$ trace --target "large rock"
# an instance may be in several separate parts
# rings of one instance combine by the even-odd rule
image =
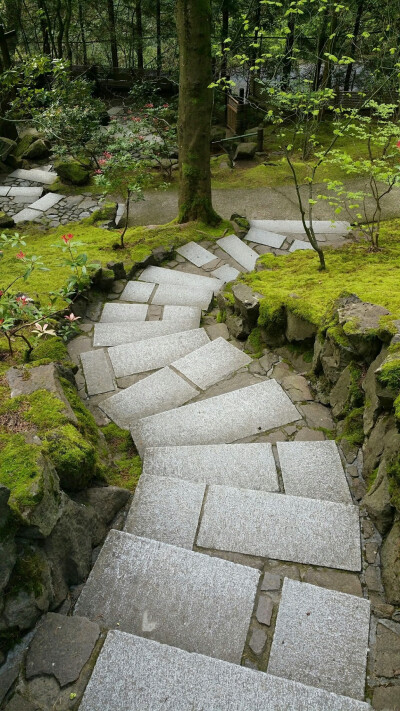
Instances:
[[[400,605],[400,520],[397,520],[392,527],[383,544],[381,550],[382,578],[385,589],[387,601],[395,605]]]
[[[0,630],[6,630],[11,628],[19,630],[30,629],[42,613],[48,610],[52,597],[52,591],[49,566],[45,556],[39,548],[32,548],[19,551],[21,564],[17,574],[10,578],[10,589],[6,595],[4,602],[4,608],[0,620]]]
[[[376,647],[374,665],[374,675],[378,677],[393,678],[399,674],[400,666],[400,627],[393,625],[391,628],[392,623],[384,622],[381,621],[377,626],[376,635]]]
[[[234,160],[252,160],[254,157],[257,150],[257,143],[249,142],[245,142],[238,145],[235,153]]]
[[[46,141],[40,138],[31,143],[29,147],[24,153],[22,157],[28,160],[32,160],[44,158],[48,157],[49,153],[49,145]]]
[[[74,185],[84,185],[88,183],[90,175],[90,171],[75,160],[60,160],[55,165],[55,169],[57,174],[63,182],[70,183]]]
[[[25,504],[20,502],[18,506],[19,512],[19,518],[24,527],[23,534],[25,537],[42,539],[50,535],[57,521],[59,514],[60,495],[59,480],[55,469],[52,463],[47,457],[42,454],[40,446],[37,447],[36,469],[37,473],[25,495],[29,502]]]
[[[343,300],[337,310],[338,314],[339,322],[356,352],[364,359],[368,362],[372,362],[379,352],[383,341],[390,341],[390,335],[381,325],[381,320],[383,316],[389,315],[389,311],[381,306],[364,302],[353,295]]]
[[[26,369],[12,368],[6,372],[6,377],[11,390],[11,397],[16,397],[22,395],[28,395],[38,390],[46,390],[57,396],[64,404],[64,411],[68,420],[74,424],[78,425],[78,420],[67,399],[59,379],[60,371],[55,363],[39,366],[35,368]]]
[[[93,487],[74,495],[74,500],[79,503],[87,507],[92,507],[101,521],[106,525],[110,524],[116,515],[125,505],[131,497],[131,493],[127,490],[119,487],[110,486],[108,487]]]
[[[26,129],[20,133],[18,145],[13,153],[15,157],[20,159],[24,158],[27,151],[29,151],[30,146],[37,141],[43,138],[43,134],[41,134],[35,128],[31,127],[31,128]]]
[[[314,353],[314,359],[319,362],[323,372],[327,378],[332,383],[336,383],[345,368],[353,361],[357,359],[357,355],[341,326],[331,326],[326,333],[325,340],[321,343],[317,337],[316,342],[318,350],[318,354]]]
[[[381,415],[378,419],[363,447],[363,451],[364,477],[367,479],[378,466],[381,459],[385,444],[385,435],[392,430],[396,430],[395,422],[393,417],[389,415]]]
[[[235,311],[243,318],[249,333],[257,324],[259,314],[260,304],[259,306],[260,297],[253,292],[251,288],[244,284],[233,284],[232,290],[235,306]]]
[[[9,580],[15,563],[17,558],[17,550],[14,538],[10,537],[0,541],[0,593],[4,590]]]
[[[363,417],[364,421],[364,431],[367,436],[370,433],[376,421],[379,414],[382,409],[382,405],[380,400],[378,390],[381,390],[376,377],[376,372],[384,361],[387,354],[387,350],[383,349],[371,364],[362,385],[366,398],[364,413]]]
[[[0,161],[5,161],[10,153],[12,153],[15,149],[17,144],[14,140],[4,137],[0,137]]]
[[[317,327],[310,322],[298,316],[289,310],[287,312],[286,337],[289,342],[294,342],[305,341],[314,338],[317,332]]]
[[[393,520],[394,512],[389,491],[389,482],[386,469],[386,462],[383,460],[379,466],[375,481],[372,486],[365,496],[362,502],[381,534],[385,534],[390,529]]]

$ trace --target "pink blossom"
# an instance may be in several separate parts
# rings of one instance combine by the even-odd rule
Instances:
[[[72,238],[73,240],[73,235],[71,234],[67,234],[69,235],[63,235],[61,238],[64,242],[66,245]]]
[[[101,169],[97,169],[96,171],[95,169],[95,174],[101,175],[102,173],[103,175],[103,171]]]
[[[146,105],[145,103],[145,108],[154,108],[154,104],[152,103],[147,103]]]
[[[400,140],[396,143],[396,147],[400,150]]]
[[[163,106],[163,108],[169,108],[169,104],[168,103],[164,103]]]
[[[22,260],[24,259],[26,255],[22,252],[22,249],[20,252],[16,254],[16,258]]]
[[[82,317],[76,316],[72,313],[69,313],[71,314],[65,316],[64,318],[70,322],[73,322],[80,319]]]

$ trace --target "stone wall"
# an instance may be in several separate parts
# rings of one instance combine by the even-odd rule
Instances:
[[[337,423],[337,437],[347,461],[361,463],[364,483],[359,502],[374,523],[381,537],[380,561],[387,602],[393,605],[400,605],[400,423],[399,419],[400,361],[400,322],[396,322],[397,333],[393,333],[393,326],[382,326],[382,317],[389,314],[382,307],[362,302],[356,295],[346,295],[338,301],[325,325],[319,329],[286,308],[282,308],[279,317],[261,327],[257,325],[262,297],[243,284],[237,284],[218,298],[221,318],[235,337],[247,341],[247,346],[255,352],[267,346],[274,348],[285,346],[293,353],[301,350],[310,356],[310,375],[318,399],[324,404],[330,404]]]

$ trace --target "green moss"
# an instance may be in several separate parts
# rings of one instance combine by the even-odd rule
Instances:
[[[381,366],[377,378],[379,383],[388,388],[395,391],[400,391],[400,354],[396,353],[391,353]]]
[[[65,414],[65,407],[63,402],[54,394],[45,390],[38,390],[33,393],[23,398],[14,398],[22,403],[29,404],[29,409],[23,414],[24,419],[36,427],[40,434],[46,430],[66,424],[69,421]]]
[[[348,350],[352,350],[351,344],[347,337],[346,333],[341,325],[337,325],[335,326],[331,326],[327,329],[326,334],[329,337],[338,345]]]
[[[110,221],[114,219],[116,214],[117,204],[114,202],[106,202],[102,207],[96,210],[88,218],[84,219],[87,224],[95,224],[98,222],[103,222]]]
[[[398,238],[400,230],[400,219],[382,222],[381,237],[382,251],[374,253],[368,251],[368,247],[364,242],[344,244],[340,249],[324,248],[327,270],[323,272],[318,271],[318,257],[312,250],[298,251],[288,255],[276,257],[270,254],[263,255],[258,259],[265,269],[241,277],[253,290],[262,294],[259,325],[263,325],[271,320],[271,316],[284,306],[297,315],[318,326],[323,325],[334,304],[344,291],[354,293],[364,301],[380,305],[388,309],[391,315],[382,319],[382,328],[378,331],[392,331],[391,321],[400,317],[400,291],[398,287],[400,280],[400,242]],[[334,336],[347,347],[347,338],[344,332],[334,332]]]
[[[361,446],[364,440],[363,417],[364,407],[360,407],[352,410],[346,417],[343,422],[343,427],[341,435],[337,439],[340,441],[346,439],[350,443],[356,446]]]
[[[125,488],[134,491],[139,480],[142,470],[142,463],[140,458],[137,454],[133,444],[131,436],[129,432],[118,427],[114,423],[102,428],[102,431],[109,446],[114,455],[113,460],[113,464],[108,469],[106,473],[106,479],[108,484]]]
[[[400,428],[400,394],[396,399],[394,403],[394,411],[396,422],[399,428]]]
[[[67,399],[73,410],[78,420],[78,428],[82,435],[88,439],[92,444],[96,445],[98,442],[99,436],[97,424],[91,412],[83,404],[74,386],[66,378],[60,378],[60,382]]]
[[[227,318],[226,311],[224,310],[219,310],[216,320],[217,320],[217,323],[225,323]]]
[[[93,478],[96,472],[97,459],[95,447],[89,442],[84,437],[72,424],[68,424],[51,431],[47,433],[44,439],[44,451],[48,454],[54,465],[60,480],[60,484],[64,489],[76,491],[86,487]]]
[[[369,491],[373,488],[372,487],[376,480],[378,473],[378,468],[375,468],[368,477],[366,482],[366,486],[368,492]]]
[[[90,175],[89,171],[83,166],[75,160],[61,160],[56,162],[55,167],[57,174],[63,182],[70,183],[74,185],[84,185],[88,183]]]
[[[30,360],[33,362],[45,360],[51,362],[62,362],[70,359],[69,358],[67,348],[63,341],[59,337],[42,338],[33,350],[30,356]]]
[[[38,136],[27,133],[22,138],[19,142],[14,152],[15,157],[19,158],[24,156],[23,155],[27,152],[31,145],[33,143],[37,140]]]
[[[389,491],[391,499],[391,502],[399,512],[400,510],[400,453],[390,463],[387,468],[387,473],[389,481]]]
[[[9,581],[4,592],[5,597],[11,597],[16,595],[22,590],[29,593],[33,593],[36,597],[40,596],[43,590],[43,579],[45,572],[45,566],[44,559],[38,553],[33,551],[27,547],[19,553]]]
[[[247,340],[247,344],[250,348],[251,352],[257,357],[261,357],[264,347],[265,349],[265,344],[262,337],[261,327],[255,327],[251,332]]]
[[[10,509],[19,516],[22,509],[33,507],[42,500],[43,493],[41,485],[42,477],[42,470],[40,464],[40,448],[36,445],[27,443],[22,434],[0,434],[0,482],[11,491],[9,502]]]

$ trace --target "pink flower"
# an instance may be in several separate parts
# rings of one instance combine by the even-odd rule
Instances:
[[[20,296],[22,297],[17,297],[16,300],[22,307],[27,305],[31,300],[24,296]]]
[[[95,174],[99,175],[103,174],[103,171],[101,169],[97,169],[96,171],[95,169]]]
[[[76,316],[72,313],[70,314],[65,316],[64,318],[70,322],[73,322],[80,319],[82,317]]]
[[[71,234],[67,234],[69,235],[63,235],[61,238],[64,242],[66,245],[72,238],[73,240],[73,235]]]
[[[169,108],[169,104],[168,103],[164,103],[163,106],[163,108]]]
[[[146,105],[145,103],[145,108],[154,108],[154,104],[152,103],[147,103]]]
[[[107,160],[105,159],[99,159],[98,161],[99,165],[105,165],[107,162]]]
[[[26,255],[22,252],[22,249],[20,252],[16,254],[16,258],[22,260],[24,259]]]
[[[400,150],[400,140],[396,143],[396,147]]]

